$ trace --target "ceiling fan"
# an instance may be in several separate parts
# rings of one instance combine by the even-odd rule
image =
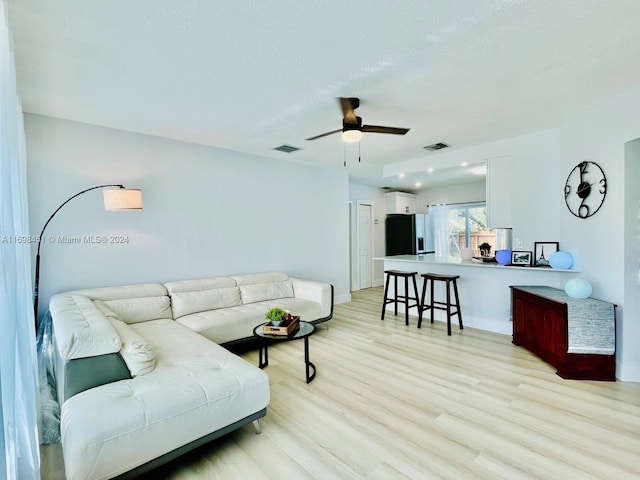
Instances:
[[[305,139],[308,140],[315,140],[335,133],[342,132],[342,140],[347,143],[358,142],[362,139],[363,132],[404,135],[410,130],[405,128],[390,127],[371,125],[363,125],[361,117],[355,115],[355,110],[360,106],[360,99],[353,97],[349,98],[339,97],[338,100],[343,113],[343,127],[338,129]]]

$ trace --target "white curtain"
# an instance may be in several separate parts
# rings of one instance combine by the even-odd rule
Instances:
[[[434,248],[436,257],[446,257],[450,256],[450,228],[448,218],[448,210],[446,205],[435,205],[429,207],[429,212],[432,217],[434,233]]]
[[[11,480],[28,480],[40,478],[39,469],[40,465],[37,422],[37,368],[33,308],[32,304],[30,246],[28,240],[29,231],[27,205],[25,140],[21,105],[17,95],[15,67],[12,53],[10,32],[8,28],[7,7],[4,0],[0,1],[0,193],[0,302],[0,478]]]

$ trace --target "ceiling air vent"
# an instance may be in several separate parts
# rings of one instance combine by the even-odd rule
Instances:
[[[448,147],[451,145],[441,142],[423,147],[425,149],[431,151],[435,151],[443,149]]]
[[[300,150],[300,148],[289,145],[284,144],[282,145],[274,148],[274,150],[275,150],[287,153],[291,153]]]

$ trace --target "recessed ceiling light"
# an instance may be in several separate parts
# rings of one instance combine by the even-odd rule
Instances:
[[[416,187],[421,187],[422,185],[422,183],[421,182],[417,182],[413,185]]]
[[[476,175],[486,175],[487,173],[487,169],[486,165],[484,165],[472,169],[471,172]]]
[[[434,172],[434,168],[432,167],[428,168],[427,171],[428,173],[432,173]]]
[[[465,167],[469,165],[468,162],[465,161],[460,164],[462,165],[460,166]]]
[[[403,177],[404,179],[405,175],[404,173],[400,173],[399,175],[398,173],[398,177],[402,179]]]

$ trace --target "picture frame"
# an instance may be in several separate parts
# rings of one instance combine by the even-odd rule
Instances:
[[[532,251],[512,251],[511,264],[515,266],[532,266],[533,253]]]
[[[559,242],[534,242],[534,250],[533,265],[537,267],[550,267],[549,259],[553,253],[559,251]]]

